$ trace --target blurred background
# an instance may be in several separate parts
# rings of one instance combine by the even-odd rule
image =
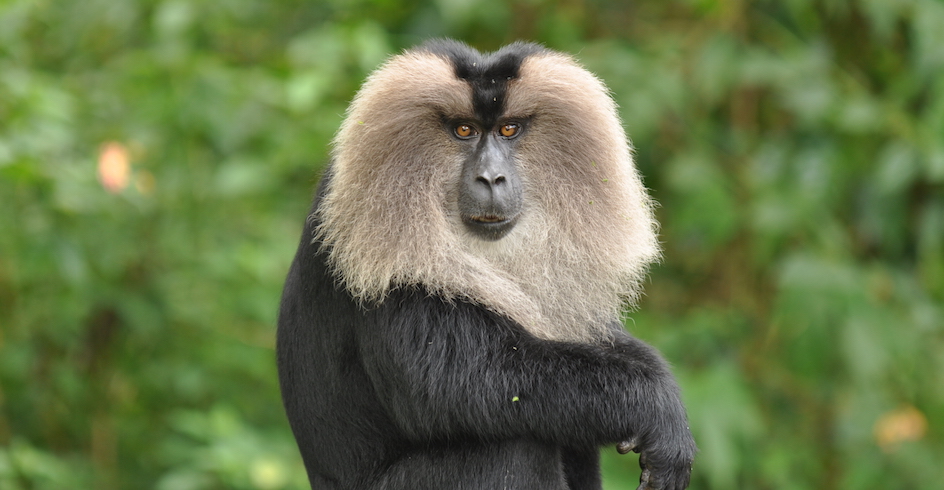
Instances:
[[[938,0],[637,1],[607,0],[329,0],[0,0],[0,489],[302,489],[308,483],[279,401],[272,341],[279,294],[333,133],[358,85],[385,57],[433,36],[451,36],[488,51],[520,38],[572,53],[612,88],[647,184],[660,204],[664,263],[652,269],[646,297],[626,325],[664,352],[681,380],[699,450],[692,489],[931,489],[944,477],[944,203],[944,4]],[[604,455],[606,488],[636,488],[636,456]]]

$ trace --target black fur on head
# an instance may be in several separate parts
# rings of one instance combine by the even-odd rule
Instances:
[[[525,42],[516,42],[491,53],[483,53],[463,43],[449,39],[437,39],[426,42],[417,51],[425,51],[446,58],[453,66],[457,77],[469,83],[472,88],[473,105],[476,117],[486,125],[493,124],[503,114],[508,82],[518,77],[521,64],[528,56],[548,52],[546,48],[538,44]]]

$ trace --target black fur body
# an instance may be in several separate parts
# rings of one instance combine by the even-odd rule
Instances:
[[[322,181],[285,284],[279,315],[277,358],[283,401],[313,489],[359,490],[376,489],[514,489],[555,490],[600,489],[599,448],[627,441],[651,463],[644,488],[685,489],[694,448],[675,381],[658,351],[629,335],[615,317],[609,326],[610,334],[606,340],[582,342],[539,338],[515,321],[467,299],[441,297],[420,285],[394,285],[379,302],[354,299],[329,263],[331,248],[318,238],[319,212],[334,172],[331,167]],[[487,113],[486,101],[475,104]],[[507,76],[515,76],[514,65]]]

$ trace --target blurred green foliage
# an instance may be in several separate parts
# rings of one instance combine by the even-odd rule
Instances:
[[[365,75],[388,55],[432,36],[454,36],[487,51],[521,38],[573,53],[612,87],[648,185],[659,201],[666,260],[652,271],[647,296],[628,327],[663,350],[681,379],[700,450],[692,488],[820,489],[937,488],[944,446],[944,7],[939,0],[787,0],[783,1],[451,0],[213,0],[1,0],[0,5],[0,449],[0,489],[124,488],[305,488],[305,475],[282,413],[273,361],[274,322],[280,290],[315,184],[347,102]],[[634,488],[638,472],[634,458],[607,451],[604,458],[607,488]]]

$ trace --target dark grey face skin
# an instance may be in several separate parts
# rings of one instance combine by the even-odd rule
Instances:
[[[465,146],[466,154],[459,189],[459,211],[466,228],[483,240],[496,241],[507,235],[514,227],[522,208],[523,199],[522,184],[514,158],[516,141],[526,130],[527,120],[509,120],[503,116],[508,83],[516,78],[522,61],[529,56],[544,52],[544,47],[526,43],[514,43],[494,53],[484,55],[461,43],[449,40],[440,40],[424,47],[429,52],[441,56],[453,65],[456,77],[467,82],[472,90],[474,120],[454,120],[447,122],[447,130]],[[473,131],[467,134],[458,132],[457,128],[464,125]],[[506,129],[509,124],[515,127],[513,134]]]
[[[505,121],[490,127],[472,122],[450,122],[447,128],[458,141],[466,147],[466,157],[464,161],[458,192],[458,207],[461,218],[466,228],[481,239],[495,241],[504,237],[513,229],[522,210],[523,196],[522,185],[515,158],[516,141],[524,131],[524,124],[516,121]]]

